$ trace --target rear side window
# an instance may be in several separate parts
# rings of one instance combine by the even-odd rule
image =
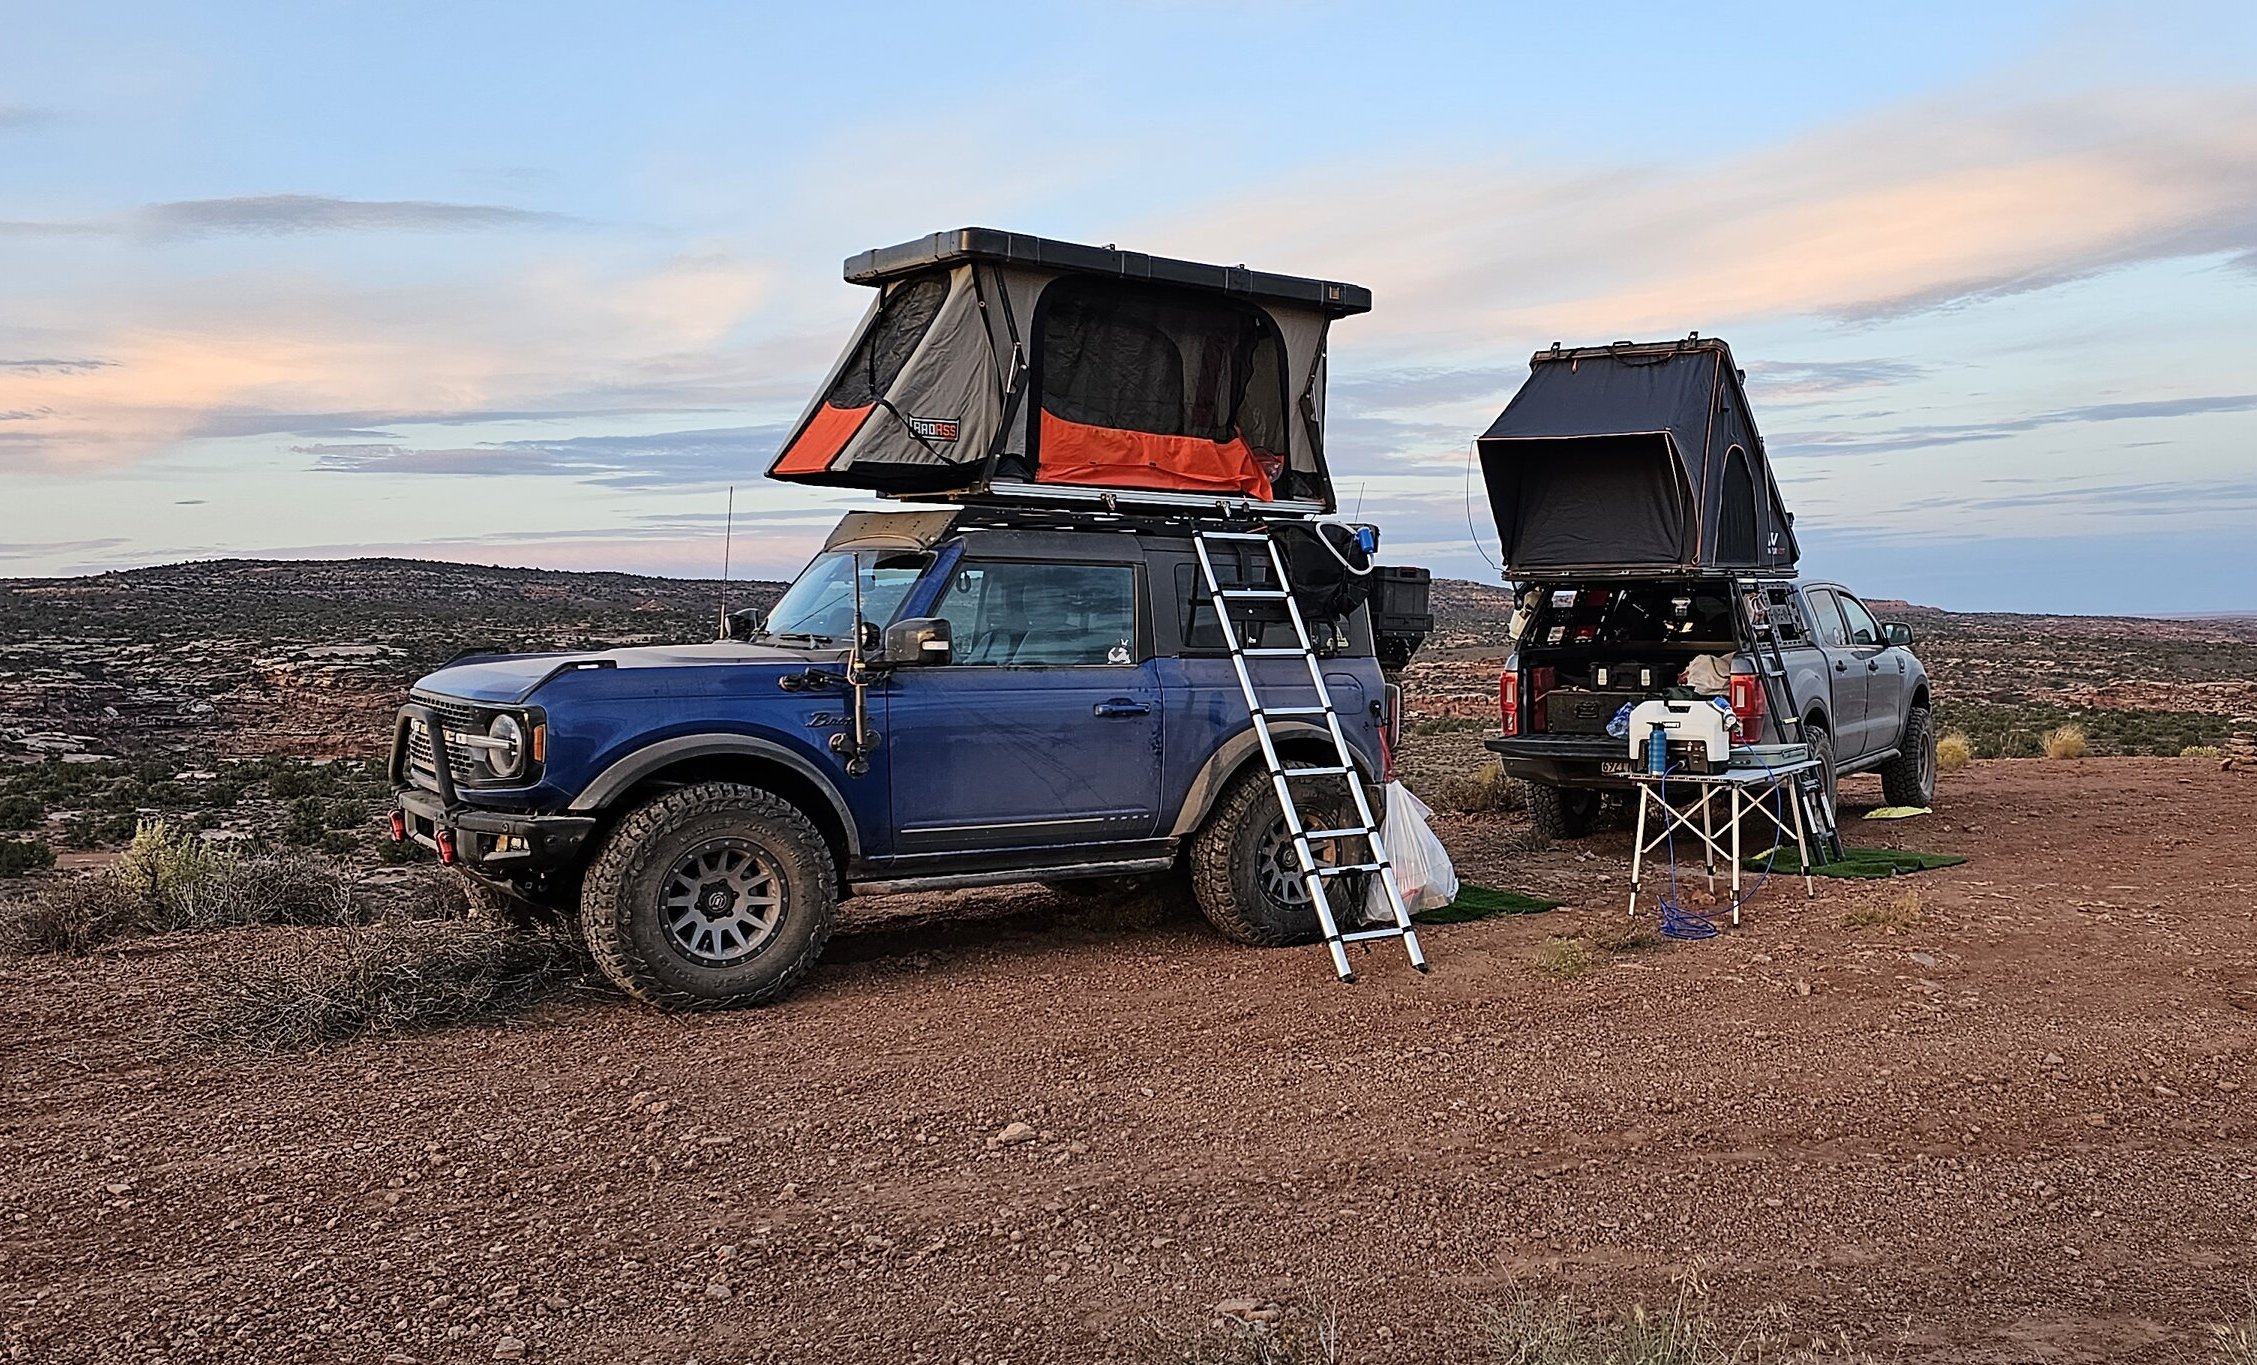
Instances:
[[[947,274],[936,272],[896,283],[886,295],[875,318],[824,400],[831,406],[849,410],[869,407],[885,396],[932,324],[946,299],[949,285]]]
[[[1847,643],[1847,637],[1840,610],[1834,594],[1826,589],[1814,589],[1804,594],[1811,621],[1812,633],[1817,643],[1825,647],[1844,647]]]
[[[955,665],[1015,666],[1080,666],[1127,665],[1135,662],[1135,570],[1129,565],[1069,564],[998,560],[965,562],[958,567],[934,612],[950,621]]]
[[[1878,645],[1882,642],[1879,628],[1872,616],[1857,600],[1844,594],[1837,597],[1848,624],[1848,639],[1851,644],[1862,646]]]

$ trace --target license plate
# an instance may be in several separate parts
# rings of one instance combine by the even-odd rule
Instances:
[[[1603,775],[1626,775],[1634,772],[1634,764],[1630,759],[1601,761],[1599,772]]]

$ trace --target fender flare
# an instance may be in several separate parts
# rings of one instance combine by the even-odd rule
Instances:
[[[853,815],[827,774],[800,754],[774,741],[740,734],[708,733],[671,737],[634,750],[603,769],[567,807],[572,812],[600,812],[636,784],[677,763],[701,758],[736,757],[778,764],[806,780],[823,796],[844,832],[850,857],[861,856],[859,832]]]
[[[1225,785],[1251,761],[1257,765],[1261,762],[1258,740],[1250,725],[1219,746],[1193,779],[1168,837],[1179,840],[1197,830],[1219,798]],[[1283,741],[1316,740],[1330,747],[1332,740],[1329,730],[1308,721],[1283,721],[1272,726],[1273,738]],[[1350,755],[1360,777],[1369,785],[1380,780],[1363,754],[1351,744]]]

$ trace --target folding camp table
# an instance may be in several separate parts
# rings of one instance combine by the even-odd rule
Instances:
[[[1751,813],[1759,813],[1774,831],[1773,848],[1784,838],[1793,839],[1809,899],[1815,897],[1809,839],[1795,782],[1818,767],[1818,759],[1806,758],[1767,767],[1732,767],[1716,773],[1674,773],[1662,778],[1640,770],[1629,775],[1639,796],[1628,911],[1635,918],[1645,854],[1682,830],[1698,842],[1703,854],[1709,891],[1715,890],[1717,860],[1722,856],[1730,864],[1731,924],[1740,924],[1742,865],[1741,821]],[[1698,798],[1681,809],[1664,799],[1668,789],[1698,792]],[[1660,813],[1660,832],[1647,835],[1649,811]],[[1777,810],[1781,804],[1791,813],[1784,821]]]

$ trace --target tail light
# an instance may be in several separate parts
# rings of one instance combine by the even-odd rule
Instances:
[[[1739,720],[1742,741],[1749,744],[1761,744],[1763,727],[1767,712],[1767,700],[1762,677],[1752,673],[1735,673],[1730,677],[1728,696],[1731,708]]]
[[[1521,734],[1519,684],[1519,674],[1517,669],[1507,669],[1501,673],[1499,688],[1499,704],[1502,733],[1506,738]]]

